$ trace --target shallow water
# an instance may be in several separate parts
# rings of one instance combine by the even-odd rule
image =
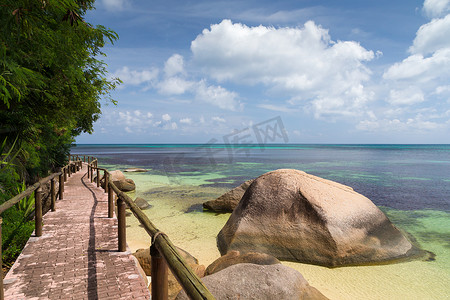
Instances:
[[[153,207],[145,211],[154,224],[168,235],[174,244],[186,250],[199,259],[200,263],[206,266],[220,256],[216,246],[216,236],[231,214],[218,214],[202,211],[201,204],[219,196],[230,188],[270,170],[281,168],[295,168],[348,185],[368,197],[383,210],[396,226],[412,235],[421,248],[433,252],[436,256],[434,261],[413,261],[387,265],[348,267],[332,269],[311,265],[288,262],[283,263],[300,271],[310,284],[314,286],[331,299],[449,299],[450,291],[450,176],[450,146],[416,146],[384,145],[368,146],[356,145],[314,146],[310,145],[280,146],[265,150],[250,148],[249,155],[241,151],[230,156],[227,150],[216,153],[212,159],[193,147],[169,146],[148,147],[126,146],[121,147],[87,146],[74,148],[72,153],[92,154],[98,156],[101,165],[111,170],[132,167],[147,168],[149,173],[124,173],[135,181],[138,190],[132,195],[145,198]],[[131,215],[127,220],[127,243],[132,250],[149,246],[150,238]]]

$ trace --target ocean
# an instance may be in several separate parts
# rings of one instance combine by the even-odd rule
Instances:
[[[101,166],[111,170],[122,170],[132,167],[148,169],[146,173],[124,173],[136,182],[137,188],[131,197],[144,197],[153,207],[145,212],[158,228],[166,232],[174,243],[194,255],[206,266],[220,256],[216,246],[215,238],[231,214],[220,214],[203,211],[202,203],[215,198],[245,181],[272,170],[284,168],[296,169],[347,185],[372,200],[390,219],[397,227],[409,233],[421,248],[436,254],[435,261],[413,261],[387,265],[331,268],[288,262],[283,263],[298,270],[310,283],[331,299],[450,299],[450,145],[364,145],[258,144],[208,144],[127,145],[78,145],[72,148],[71,153],[96,156]],[[132,250],[149,246],[150,239],[132,215],[127,220],[127,243]]]

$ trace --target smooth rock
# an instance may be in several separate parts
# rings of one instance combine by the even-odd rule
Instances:
[[[119,170],[115,170],[115,171],[110,172],[110,177],[111,175],[110,179],[114,182],[115,181],[121,181],[126,179],[125,175]]]
[[[250,186],[218,236],[217,240],[219,250],[222,255],[231,250],[263,252],[274,256],[279,259],[321,265],[330,267],[387,262],[410,256],[419,252],[371,201],[347,186],[317,177],[298,170],[282,169],[267,173],[257,178]]]
[[[128,192],[133,191],[136,189],[136,186],[133,180],[131,179],[124,179],[126,180],[114,181],[113,182],[120,191],[124,192]]]
[[[247,299],[270,300],[278,299],[289,300],[309,299],[311,300],[328,299],[316,289],[308,284],[308,283],[298,271],[280,264],[270,265],[260,265],[243,263],[231,266],[214,274],[202,278],[202,281],[216,299]],[[189,299],[184,291],[181,291],[176,298],[178,300]]]
[[[134,203],[142,210],[148,209],[152,207],[153,206],[149,204],[144,198],[138,197],[134,200]]]
[[[238,251],[232,250],[223,256],[222,256],[216,260],[207,267],[205,272],[205,276],[213,274],[226,268],[233,265],[241,263],[249,263],[261,265],[265,265],[280,264],[279,260],[272,256],[264,253],[260,253],[252,252],[242,254]]]
[[[206,201],[208,202],[203,203],[203,207],[206,209],[218,212],[232,212],[239,202],[247,189],[253,181],[253,179],[247,181],[243,183],[239,186],[231,190],[214,200]]]
[[[131,168],[124,170],[124,172],[147,172],[148,170],[140,168]]]

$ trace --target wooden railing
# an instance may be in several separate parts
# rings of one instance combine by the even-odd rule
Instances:
[[[51,183],[50,190],[51,203],[50,207],[51,211],[55,211],[55,206],[56,198],[58,195],[60,200],[63,199],[64,187],[64,183],[73,172],[76,172],[82,169],[82,163],[80,159],[74,160],[69,159],[69,164],[63,167],[60,172],[51,174],[50,176],[40,180],[19,194],[0,205],[0,265],[2,265],[2,248],[1,237],[2,213],[16,204],[24,198],[29,196],[35,191],[35,236],[39,237],[42,236],[42,191],[41,186],[49,182]],[[0,300],[4,300],[3,277],[3,270],[0,268]],[[55,192],[55,178],[59,176],[59,190],[57,195]]]
[[[152,239],[150,250],[151,257],[152,299],[157,300],[168,298],[168,266],[190,299],[215,299],[179,253],[166,234],[158,230],[155,226],[129,196],[119,190],[113,182],[110,173],[105,169],[98,167],[98,162],[96,158],[88,156],[88,178],[93,182],[94,169],[96,172],[96,183],[98,188],[100,185],[100,171],[104,171],[105,184],[104,188],[108,195],[108,217],[113,217],[114,207],[114,192],[117,196],[118,239],[118,251],[122,252],[126,250],[126,226],[125,209],[127,205],[149,235]],[[83,156],[83,160],[86,161],[86,156]]]

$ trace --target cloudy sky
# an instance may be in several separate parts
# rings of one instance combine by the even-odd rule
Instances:
[[[124,83],[112,94],[118,105],[102,103],[102,118],[96,122],[94,135],[83,134],[77,138],[77,143],[205,143],[214,138],[223,142],[223,137],[276,117],[281,120],[290,143],[450,143],[450,0],[418,0],[376,1],[344,0],[340,1],[285,0],[277,1],[257,0],[199,1],[151,0],[98,0],[95,11],[88,13],[87,21],[93,24],[102,24],[116,31],[120,37],[119,41],[105,48],[107,65],[111,76],[120,78]]]

